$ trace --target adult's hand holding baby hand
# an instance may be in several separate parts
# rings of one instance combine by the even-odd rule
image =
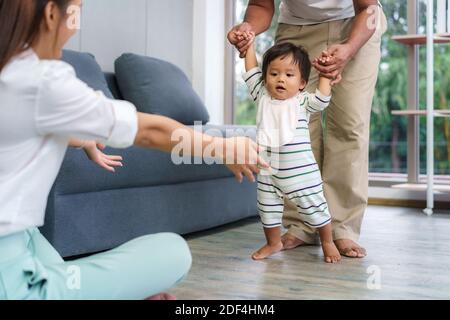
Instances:
[[[322,53],[322,56],[314,60],[312,64],[321,75],[332,80],[331,85],[334,85],[340,82],[342,78],[342,73],[347,63],[351,60],[354,55],[354,51],[350,45],[346,44],[337,44],[329,47],[326,51]]]
[[[228,33],[227,37],[229,41],[240,53],[241,58],[245,57],[246,52],[251,45],[252,45],[255,34],[252,26],[248,22],[244,22],[238,25],[237,25],[231,29]]]

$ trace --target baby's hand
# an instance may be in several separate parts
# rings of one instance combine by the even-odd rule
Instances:
[[[243,32],[239,31],[235,31],[235,35],[238,40],[240,41],[244,41],[244,40],[248,42],[252,42],[253,41],[255,37],[255,33],[254,32],[246,31]]]
[[[88,158],[92,161],[108,171],[115,172],[114,167],[122,167],[123,165],[121,161],[123,160],[121,156],[111,155],[104,154],[101,150],[105,150],[105,146],[101,144],[94,141],[88,141],[83,148]]]
[[[318,63],[322,65],[325,65],[333,59],[333,56],[328,53],[328,51],[323,51],[319,57],[314,60],[314,62]]]
[[[325,51],[323,51],[319,57],[314,59],[313,64],[318,64],[324,66],[328,66],[330,63],[335,57],[331,54],[330,55],[326,49]],[[334,80],[333,78],[330,84],[332,87],[339,83],[342,79],[342,75],[340,73]],[[318,75],[321,77],[323,77],[322,73]]]
[[[243,42],[250,44],[250,48],[252,46],[256,36],[254,32],[246,31],[243,32],[239,31],[234,31],[234,35],[238,41],[242,43]],[[240,54],[240,58],[245,58],[246,54],[246,52]]]

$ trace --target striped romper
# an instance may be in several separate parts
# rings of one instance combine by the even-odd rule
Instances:
[[[323,111],[329,104],[331,98],[321,94],[317,89],[315,94],[304,92],[298,93],[298,121],[293,139],[279,147],[266,147],[267,159],[273,169],[269,172],[263,169],[258,176],[258,190],[257,194],[258,208],[262,223],[265,228],[281,227],[284,208],[284,196],[296,204],[298,213],[305,224],[313,228],[319,228],[331,222],[331,218],[323,191],[323,184],[319,167],[312,152],[310,136],[308,127],[310,114]],[[243,75],[252,97],[257,104],[259,109],[262,96],[267,94],[262,77],[262,71],[258,68],[254,68]],[[284,124],[280,123],[280,127]]]

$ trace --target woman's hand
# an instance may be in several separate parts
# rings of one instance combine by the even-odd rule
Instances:
[[[108,171],[115,172],[114,167],[122,167],[123,165],[121,161],[124,159],[120,156],[103,154],[102,150],[106,147],[102,144],[98,143],[94,141],[89,141],[84,144],[83,148],[88,158],[92,161]]]
[[[228,33],[227,37],[229,41],[240,53],[240,58],[244,58],[248,48],[252,45],[253,39],[247,35],[251,34],[255,34],[252,26],[248,22],[244,22],[232,28]]]
[[[328,78],[332,80],[331,85],[335,85],[342,79],[341,75],[345,67],[348,63],[354,56],[354,51],[350,45],[346,44],[337,44],[329,47],[325,54],[330,59],[323,60],[324,53],[322,53],[322,57],[316,58],[312,63],[315,68],[320,74],[322,76]]]
[[[269,165],[260,157],[259,153],[262,149],[255,142],[248,138],[242,137],[234,137],[230,138],[224,139],[225,146],[224,148],[225,152],[224,161],[229,170],[234,173],[237,180],[242,183],[244,176],[251,182],[256,182],[254,174],[258,174],[260,171],[259,167],[265,168],[269,168]]]

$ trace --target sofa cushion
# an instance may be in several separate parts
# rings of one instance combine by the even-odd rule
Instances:
[[[73,66],[77,75],[77,77],[87,84],[92,89],[101,91],[109,98],[114,98],[109,88],[104,75],[100,67],[92,54],[79,52],[68,50],[63,50],[62,61],[66,62]]]
[[[182,70],[170,63],[157,59],[128,53],[124,54],[115,61],[115,72],[120,91],[125,99],[135,104],[138,110],[142,112],[161,115],[169,117],[187,125],[192,125],[196,121],[200,121],[205,125],[209,120],[209,115],[202,101],[193,89],[189,80]]]
[[[65,195],[59,195],[52,193],[49,199],[45,217],[45,225],[40,229],[43,234],[63,257],[88,254],[102,251],[114,248],[128,241],[144,235],[163,232],[171,232],[183,234],[204,230],[257,215],[256,185],[245,181],[241,184],[236,183],[233,178],[228,178],[194,182],[172,185],[163,185],[150,187],[106,190],[99,192]]]
[[[123,98],[118,87],[117,81],[114,73],[109,72],[105,72],[104,75],[109,88],[111,91],[115,99],[122,100],[123,100]]]
[[[170,154],[158,151],[134,147],[122,150],[107,148],[104,153],[119,155],[123,157],[124,168],[118,168],[114,174],[110,173],[88,160],[81,150],[69,149],[59,173],[54,186],[56,194],[76,194],[119,189],[138,188],[162,185],[168,185],[233,177],[232,173],[223,165],[194,164],[190,164],[174,165]],[[215,136],[240,136],[245,135],[254,139],[257,130],[252,126],[215,126],[207,125],[202,128],[208,134]]]

